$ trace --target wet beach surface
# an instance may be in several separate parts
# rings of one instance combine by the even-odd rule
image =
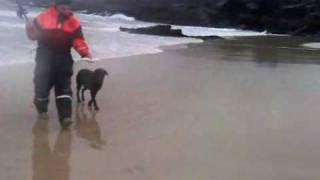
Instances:
[[[320,51],[299,46],[310,40],[288,37],[261,37],[229,40],[216,40],[198,44],[193,44],[181,49],[170,49],[160,54],[135,56],[101,61],[92,65],[75,63],[75,72],[84,67],[92,69],[103,67],[109,71],[110,75],[105,81],[104,88],[99,92],[97,100],[101,109],[98,113],[90,111],[86,105],[78,105],[74,102],[74,124],[70,131],[61,131],[57,118],[53,97],[51,97],[49,120],[39,122],[32,104],[33,93],[32,80],[33,64],[1,67],[0,76],[0,179],[21,180],[86,180],[91,179],[136,180],[214,180],[318,180],[320,176],[318,168],[320,164],[320,143],[318,139],[320,132],[319,114],[320,110]],[[87,103],[90,96],[86,93]]]

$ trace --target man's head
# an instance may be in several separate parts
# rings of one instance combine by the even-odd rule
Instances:
[[[71,9],[69,5],[71,4],[71,0],[55,0],[55,3],[57,8],[60,13],[66,16],[68,16],[72,15]]]

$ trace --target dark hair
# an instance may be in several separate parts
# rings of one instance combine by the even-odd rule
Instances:
[[[71,0],[55,0],[55,3],[59,5],[59,4],[66,5],[70,5],[71,4]]]

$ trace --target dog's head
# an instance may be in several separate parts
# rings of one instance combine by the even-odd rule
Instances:
[[[104,75],[105,76],[110,74],[106,71],[106,70],[102,68],[99,68],[97,69],[93,72],[100,75]]]
[[[104,69],[100,68],[99,68],[95,70],[94,73],[96,77],[98,77],[99,80],[103,81],[104,77],[110,74]]]

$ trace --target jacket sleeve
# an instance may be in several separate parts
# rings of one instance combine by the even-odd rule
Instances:
[[[41,35],[41,31],[38,24],[37,25],[37,20],[35,19],[32,21],[27,21],[26,26],[26,31],[27,35],[30,40],[34,41],[39,39]]]
[[[75,32],[72,44],[74,49],[82,56],[80,57],[84,57],[89,56],[89,49],[87,44],[83,35],[81,26],[79,26]]]

